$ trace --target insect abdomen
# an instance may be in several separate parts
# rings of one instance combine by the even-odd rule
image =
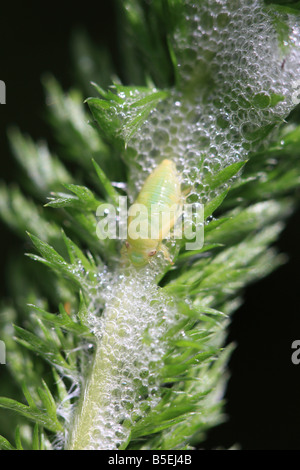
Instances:
[[[181,197],[180,184],[175,164],[169,160],[164,160],[150,175],[145,182],[143,187],[137,198],[136,202],[141,203],[146,205],[159,204],[171,206],[175,203],[178,203]]]
[[[138,238],[134,239],[129,236],[127,240],[127,244],[128,254],[134,264],[133,259],[139,259],[145,263],[147,263],[149,256],[153,256],[156,252],[160,243],[169,233],[176,221],[177,217],[174,208],[180,204],[181,200],[181,190],[179,177],[174,163],[170,160],[164,160],[149,176],[146,180],[134,204],[141,204],[146,210],[149,229],[147,238]],[[128,217],[128,227],[133,218],[134,217]]]

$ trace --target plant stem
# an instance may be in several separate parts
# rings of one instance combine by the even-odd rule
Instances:
[[[93,448],[96,439],[98,445],[105,440],[105,436],[101,436],[94,426],[98,421],[99,415],[105,406],[106,396],[109,391],[109,382],[107,378],[109,374],[110,364],[107,360],[107,352],[102,343],[97,345],[91,370],[83,393],[82,394],[75,417],[69,443],[67,447],[71,450],[76,450]],[[112,340],[116,337],[111,336]],[[105,363],[107,367],[104,367]]]
[[[127,417],[126,408],[130,385],[130,379],[127,371],[133,368],[132,360],[134,356],[133,352],[141,338],[141,332],[133,328],[134,310],[132,306],[132,292],[130,282],[126,279],[118,287],[109,301],[100,324],[98,318],[93,318],[94,327],[96,327],[98,339],[92,366],[76,411],[68,446],[69,449],[100,449],[105,450],[114,449],[123,442],[127,435],[120,423]],[[135,400],[133,395],[128,399]]]
[[[146,408],[155,406],[158,399],[156,395],[158,377],[151,365],[160,363],[165,352],[165,342],[161,336],[173,321],[174,310],[167,305],[167,299],[156,286],[155,278],[157,273],[148,267],[143,270],[131,269],[127,275],[121,272],[116,277],[114,287],[108,285],[106,308],[100,324],[99,318],[93,317],[90,321],[98,339],[92,366],[76,410],[67,447],[69,449],[85,449],[114,450],[126,442],[129,434],[128,428],[121,423],[133,423],[138,416],[143,416]],[[147,331],[147,340],[143,337]]]

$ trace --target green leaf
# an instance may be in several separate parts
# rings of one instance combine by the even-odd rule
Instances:
[[[29,406],[33,409],[37,409],[37,407],[26,385],[24,381],[22,384],[22,390],[25,397]]]
[[[90,98],[86,100],[90,108],[94,118],[107,138],[112,139],[117,143],[123,141],[126,146],[133,135],[140,127],[150,113],[157,105],[161,100],[165,99],[169,96],[169,92],[165,91],[158,91],[155,89],[148,89],[145,87],[128,87],[115,85],[116,94],[111,93],[110,91],[105,93],[105,100],[97,98]]]
[[[212,231],[219,230],[222,224],[230,220],[230,217],[222,217],[211,221],[205,225],[204,229],[205,233],[205,235]]]
[[[39,428],[38,424],[35,424],[33,432],[32,443],[32,450],[42,450],[40,441]]]
[[[34,309],[43,320],[50,324],[62,329],[79,335],[84,337],[91,336],[90,330],[86,326],[74,321],[66,312],[62,305],[60,307],[60,315],[56,314],[50,313],[46,311],[35,305],[29,304],[28,306]]]
[[[40,410],[32,410],[30,406],[27,406],[15,400],[8,398],[0,397],[0,407],[16,412],[28,419],[55,433],[60,432],[63,430],[62,426],[57,420],[53,421],[44,411]]]
[[[20,327],[14,326],[17,335],[16,340],[28,349],[40,355],[47,361],[66,373],[70,373],[73,368],[73,366],[66,361],[62,355],[60,351],[59,346],[53,341],[41,338],[34,334]]]
[[[9,441],[2,436],[0,434],[0,449],[3,450],[16,450]]]
[[[29,254],[27,256],[48,266],[60,274],[64,277],[68,278],[75,283],[80,285],[80,271],[79,266],[76,270],[70,265],[48,244],[42,241],[38,238],[33,235],[28,233],[28,235],[37,249],[42,254],[43,258],[35,255]]]
[[[242,169],[247,162],[248,161],[241,161],[228,166],[215,175],[213,176],[209,175],[211,176],[205,178],[205,184],[209,184],[210,190],[213,190],[226,183]]]
[[[228,193],[228,190],[226,190],[217,196],[206,204],[204,208],[204,219],[206,219],[211,216],[222,203]]]
[[[77,197],[66,193],[52,193],[50,197],[47,198],[51,200],[45,204],[45,207],[60,208],[66,208],[70,207],[79,210],[89,210],[94,211],[96,208],[94,203],[88,204],[84,202]],[[98,202],[98,206],[99,204],[101,202]]]
[[[202,254],[212,250],[215,248],[218,248],[223,246],[225,245],[221,244],[215,243],[217,244],[210,244],[203,246],[204,247],[198,250],[193,250],[187,251],[179,255],[177,259],[179,261]]]
[[[62,230],[62,235],[66,246],[68,251],[69,258],[72,265],[80,264],[86,271],[87,272],[96,272],[97,267],[96,267],[94,259],[90,256],[89,259],[85,255],[82,251],[70,238],[66,236],[64,232]]]
[[[84,98],[79,90],[72,90],[66,93],[62,90],[61,86],[52,76],[46,75],[42,80],[46,91],[47,101],[51,104],[48,107],[48,117],[61,148],[60,152],[66,160],[71,161],[87,171],[90,169],[90,161],[92,157],[97,161],[105,162],[105,165],[111,161],[111,156],[109,150],[100,137],[98,132],[88,123],[90,117],[86,112],[84,105]],[[57,189],[51,186],[52,191]],[[72,181],[64,180],[67,183]]]
[[[275,107],[280,101],[284,101],[285,97],[283,95],[275,94],[277,93],[273,93],[269,96],[271,97],[270,103],[270,107]]]
[[[41,399],[43,407],[45,408],[47,414],[52,421],[56,421],[57,420],[56,409],[56,404],[54,399],[47,385],[43,379],[43,388],[39,387],[38,389],[38,393]]]
[[[96,199],[94,195],[90,189],[84,186],[82,186],[71,184],[64,184],[65,188],[74,193],[82,204],[82,207],[89,210],[93,211],[97,209],[97,208],[101,203],[102,201]]]
[[[15,432],[15,439],[16,449],[19,450],[24,450],[22,444],[20,434],[20,428],[21,427],[17,426]]]
[[[41,196],[45,196],[49,190],[53,190],[58,189],[61,184],[67,182],[71,182],[72,178],[63,164],[56,156],[52,156],[46,144],[42,142],[35,144],[30,137],[22,135],[20,131],[16,128],[11,128],[8,133],[9,140],[14,154],[17,160],[21,166],[27,177],[24,182],[32,194]]]
[[[30,230],[37,236],[46,241],[54,241],[56,242],[59,237],[59,231],[58,227],[54,221],[48,221],[40,209],[32,200],[25,197],[17,187],[12,187],[10,188],[3,183],[0,183],[0,217],[8,226],[22,238],[26,237],[26,231]]]
[[[277,33],[277,36],[280,48],[282,49],[283,53],[287,54],[292,46],[293,45],[290,36],[290,27],[286,19],[285,14],[289,13],[292,14],[298,14],[297,10],[292,8],[294,6],[284,5],[284,6],[272,4],[273,5],[269,5],[268,12],[272,20]]]
[[[100,182],[106,194],[115,206],[118,206],[119,202],[119,195],[110,182],[110,181],[103,171],[100,167],[95,160],[92,160],[94,166]]]

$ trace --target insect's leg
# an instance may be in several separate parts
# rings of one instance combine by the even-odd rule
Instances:
[[[190,186],[186,188],[182,191],[182,195],[183,199],[187,199],[186,198],[191,191],[192,191],[193,187],[194,186]]]
[[[126,243],[123,243],[121,248],[120,251],[121,256],[120,259],[120,265],[123,267],[125,267],[128,262],[128,250],[127,243],[129,242],[124,242]]]
[[[170,255],[169,251],[166,247],[165,245],[161,244],[160,248],[159,248],[162,252],[164,256],[165,259],[170,262],[171,265],[175,264],[174,263],[170,257]]]
[[[197,192],[197,191],[195,187],[195,182],[184,189],[182,189],[181,194],[182,203],[185,203],[189,195],[193,192]]]

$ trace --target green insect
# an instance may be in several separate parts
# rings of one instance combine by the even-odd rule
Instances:
[[[164,159],[149,176],[146,180],[135,202],[129,209],[127,229],[128,233],[127,240],[125,244],[128,257],[132,264],[139,267],[147,264],[153,256],[155,256],[159,250],[163,252],[165,257],[171,262],[168,252],[162,242],[169,234],[176,222],[181,211],[182,201],[181,185],[179,176],[175,164],[170,160]],[[138,226],[140,230],[139,233],[135,230]],[[135,216],[138,211],[139,217]]]

